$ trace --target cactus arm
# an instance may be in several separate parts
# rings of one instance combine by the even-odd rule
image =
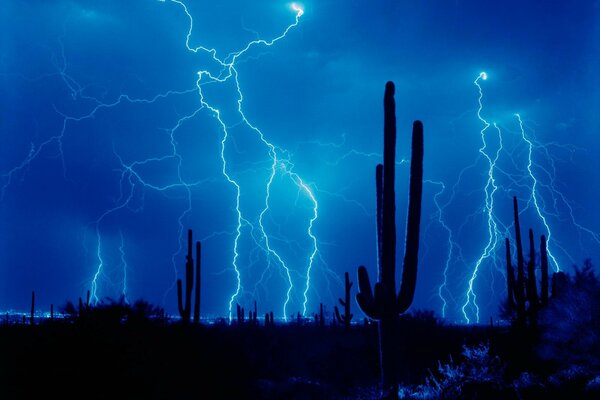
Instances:
[[[516,304],[515,293],[515,283],[514,268],[511,261],[511,255],[510,242],[508,238],[505,239],[506,252],[507,274],[507,291],[508,305],[510,309],[514,308]]]
[[[378,164],[376,167],[376,221],[377,247],[378,267],[379,277],[382,273],[382,256],[383,258],[382,249],[382,210],[383,188],[383,164]]]
[[[338,322],[340,323],[344,323],[344,318],[342,318],[342,317],[337,306],[334,306],[334,310],[335,316]]]
[[[360,266],[358,270],[358,280],[359,290],[356,296],[356,300],[359,306],[362,310],[369,318],[374,319],[379,319],[381,315],[376,307],[374,297],[371,286],[367,270],[364,266]]]
[[[520,324],[525,324],[525,282],[524,263],[523,248],[521,238],[518,205],[516,195],[513,198],[513,207],[514,217],[515,233],[517,253],[517,277],[515,289],[515,297],[517,301],[517,319]]]
[[[411,158],[409,200],[405,249],[401,288],[398,297],[398,313],[403,313],[411,306],[414,296],[417,276],[421,209],[423,174],[423,155],[424,151],[423,134],[423,124],[419,121],[415,121],[413,125]]]
[[[528,264],[528,285],[527,292],[529,303],[529,307],[534,313],[539,300],[538,300],[536,280],[535,271],[535,249],[533,229],[529,229],[530,254],[530,258]]]

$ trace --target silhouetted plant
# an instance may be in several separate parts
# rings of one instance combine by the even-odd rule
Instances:
[[[127,322],[136,324],[141,323],[145,323],[153,321],[164,321],[165,317],[165,312],[163,308],[152,304],[146,300],[140,299],[132,303],[134,304],[125,308],[128,309]]]
[[[86,299],[85,304],[80,296],[79,298],[77,307],[72,301],[67,301],[63,306],[59,308],[60,312],[69,320],[73,321],[75,320],[82,321],[86,316],[88,311],[92,308],[90,304],[90,291],[88,290],[86,294]]]
[[[244,323],[245,317],[245,311],[243,307],[242,307],[238,304],[236,304],[236,313],[237,321],[238,325],[242,325]]]
[[[86,313],[90,310],[91,306],[90,305],[90,292],[91,291],[87,290],[86,295],[86,299],[85,303],[83,302],[81,297],[79,297],[79,305],[78,312],[79,318],[80,318],[84,317]]]
[[[474,346],[463,346],[461,358],[457,364],[451,357],[448,363],[438,362],[437,370],[431,371],[424,384],[419,386],[415,389],[403,394],[402,398],[413,399],[506,399],[506,389],[504,389],[504,373],[505,365],[499,357],[491,355],[489,344],[485,343]]]
[[[575,267],[574,277],[563,272],[560,291],[552,294],[552,299],[544,310],[540,311],[539,323],[541,331],[541,341],[538,349],[540,356],[544,359],[559,363],[563,368],[574,365],[595,369],[600,374],[600,281],[594,270],[590,260],[586,260],[582,268]]]
[[[270,312],[265,314],[265,327],[272,327],[275,325],[273,312],[272,311]]]
[[[316,313],[315,318],[318,326],[324,327],[325,325],[325,316],[323,303],[320,303],[319,314],[317,315]]]
[[[527,273],[525,273],[523,250],[521,238],[518,206],[516,197],[513,197],[513,204],[516,246],[517,252],[517,275],[515,279],[511,258],[511,248],[510,241],[507,237],[505,241],[506,249],[507,277],[507,301],[501,312],[503,317],[511,319],[517,327],[525,327],[528,321],[530,327],[535,327],[537,323],[537,316],[539,309],[548,305],[549,298],[547,241],[545,236],[541,235],[540,259],[541,279],[541,291],[539,296],[537,290],[537,280],[535,272],[536,256],[533,231],[529,229],[529,238],[530,252],[527,267]]]
[[[249,311],[249,323],[254,326],[258,325],[257,312],[257,303],[258,302],[254,301],[254,311]]]
[[[62,306],[60,310],[66,317],[70,319],[74,319],[78,317],[79,313],[77,308],[71,301],[67,301],[64,306]]]
[[[338,322],[348,328],[350,327],[353,315],[350,311],[350,294],[353,283],[349,281],[349,276],[348,272],[345,272],[345,296],[343,301],[341,298],[338,299],[342,307],[344,307],[344,313],[345,314],[341,315],[337,306],[334,306],[335,316]]]
[[[431,329],[440,327],[444,325],[442,320],[438,318],[433,310],[416,310],[402,315],[402,319],[414,325],[422,326],[431,328]]]
[[[191,313],[191,302],[192,292],[194,288],[194,260],[192,254],[192,230],[189,228],[185,271],[185,294],[183,293],[182,280],[178,278],[177,284],[178,308],[181,320],[184,324],[189,324]],[[196,243],[196,287],[195,298],[194,319],[194,323],[199,323],[200,313],[200,295],[201,251],[201,245],[198,240]]]
[[[398,316],[406,311],[412,303],[415,290],[417,273],[423,175],[423,124],[419,121],[413,122],[411,153],[408,216],[407,221],[405,251],[400,292],[396,294],[396,260],[395,167],[396,137],[396,123],[394,93],[394,84],[387,81],[384,97],[384,164],[376,167],[377,219],[377,239],[379,259],[379,281],[372,290],[366,267],[360,266],[358,270],[358,278],[359,290],[356,299],[361,309],[369,318],[379,321],[379,334],[382,380],[382,393],[384,398],[398,398],[399,357],[397,348],[398,326]]]
[[[86,322],[94,325],[109,326],[119,325],[126,322],[130,313],[130,306],[126,303],[124,295],[117,300],[107,297],[98,302],[92,307],[87,310],[86,315]]]

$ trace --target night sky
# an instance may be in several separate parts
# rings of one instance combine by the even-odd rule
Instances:
[[[0,3],[0,310],[27,311],[32,290],[36,291],[38,310],[59,306],[92,290],[92,300],[144,298],[177,315],[175,280],[183,276],[187,228],[202,242],[202,314],[206,317],[226,317],[237,302],[248,309],[256,299],[260,315],[270,310],[279,318],[316,312],[321,301],[329,313],[343,294],[343,273],[349,271],[352,282],[361,263],[376,275],[375,218],[375,165],[383,159],[383,91],[386,81],[395,81],[398,131],[398,160],[408,159],[412,120],[422,120],[425,128],[424,184],[420,260],[414,309],[429,309],[451,322],[475,322],[497,317],[499,301],[505,297],[504,237],[512,234],[512,196],[519,197],[522,229],[534,228],[538,248],[540,234],[550,235],[551,267],[569,271],[589,257],[597,264],[600,252],[600,159],[600,95],[600,1],[547,2],[451,0],[319,1],[178,1],[27,1],[7,0]],[[402,260],[408,184],[408,162],[397,163],[398,261]]]

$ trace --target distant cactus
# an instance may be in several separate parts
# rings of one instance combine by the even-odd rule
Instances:
[[[324,308],[323,303],[320,303],[319,312],[314,314],[315,325],[323,327],[325,324]]]
[[[257,303],[258,302],[254,301],[254,311],[250,310],[249,313],[249,323],[254,326],[255,326],[258,324],[257,315]]]
[[[188,229],[188,240],[185,271],[185,294],[183,293],[182,280],[178,278],[177,283],[178,309],[181,319],[184,324],[189,324],[191,315],[191,303],[192,293],[194,286],[194,260],[192,256],[192,230]],[[194,323],[199,323],[200,313],[200,290],[201,246],[199,240],[196,244],[196,287],[195,298],[194,319]]]
[[[319,326],[323,327],[324,325],[325,327],[325,321],[324,308],[323,303],[320,303],[319,320]]]
[[[529,322],[529,326],[535,327],[537,324],[537,313],[540,308],[547,306],[549,297],[548,290],[548,260],[546,236],[541,236],[540,258],[541,280],[541,291],[539,295],[537,289],[537,280],[535,272],[536,256],[533,230],[529,229],[529,234],[530,252],[527,267],[527,273],[525,273],[523,249],[521,238],[518,205],[516,197],[513,197],[513,206],[516,244],[517,254],[517,275],[515,279],[514,271],[511,260],[511,255],[510,240],[506,237],[507,279],[507,305],[509,314],[515,312],[516,316],[514,321],[517,326],[522,327],[527,326],[527,319]]]
[[[341,315],[337,306],[334,305],[335,317],[340,324],[344,324],[345,328],[349,328],[353,317],[353,315],[350,311],[350,294],[353,283],[349,281],[349,276],[348,272],[345,272],[345,295],[344,300],[339,299],[340,304],[344,307],[344,316]]]
[[[379,321],[380,327],[379,334],[383,392],[385,398],[397,398],[398,390],[399,360],[397,346],[398,317],[408,309],[412,303],[414,295],[417,275],[423,172],[423,124],[419,121],[413,122],[408,213],[404,261],[400,291],[397,295],[395,278],[396,272],[395,179],[396,123],[394,93],[395,88],[393,82],[388,82],[385,89],[384,100],[384,164],[376,167],[378,253],[379,263],[379,280],[372,291],[367,270],[363,265],[358,268],[358,279],[359,291],[356,297],[357,302],[364,313],[370,318]]]
[[[86,318],[90,310],[90,290],[87,290],[85,303],[83,302],[81,297],[79,297],[78,311],[78,315],[79,319]]]
[[[242,307],[238,304],[236,304],[236,309],[237,321],[238,325],[242,325],[244,323],[245,319],[245,311],[243,307]]]
[[[274,320],[273,312],[272,311],[270,312],[265,314],[265,327],[272,327],[275,325]]]

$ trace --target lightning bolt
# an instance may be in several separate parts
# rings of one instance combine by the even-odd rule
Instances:
[[[188,22],[185,47],[189,52],[206,54],[219,70],[215,73],[205,68],[198,71],[194,87],[186,90],[171,90],[149,98],[138,98],[120,93],[114,101],[105,101],[85,94],[85,88],[69,75],[63,40],[66,33],[66,20],[63,35],[59,38],[60,52],[55,63],[56,73],[65,85],[73,100],[84,100],[92,107],[78,115],[63,112],[55,107],[55,111],[62,119],[61,130],[35,146],[32,142],[29,152],[20,163],[3,174],[4,181],[0,191],[0,197],[4,196],[7,189],[45,150],[54,147],[58,150],[63,169],[63,174],[67,180],[67,170],[63,148],[63,142],[71,125],[92,119],[105,111],[126,104],[150,105],[175,97],[184,97],[195,94],[199,100],[198,106],[191,112],[178,119],[172,127],[166,130],[170,141],[170,151],[159,155],[141,160],[127,160],[113,148],[114,158],[118,161],[119,195],[113,206],[106,209],[89,225],[94,233],[96,265],[91,278],[91,295],[93,303],[100,301],[102,286],[110,281],[107,269],[111,263],[106,253],[110,246],[104,231],[108,219],[127,211],[137,212],[143,208],[144,190],[150,190],[163,193],[181,193],[185,204],[178,218],[179,234],[178,247],[172,255],[171,262],[176,277],[181,252],[186,220],[192,210],[192,191],[195,186],[203,184],[208,180],[191,181],[185,178],[182,171],[184,159],[178,148],[177,135],[181,127],[206,111],[215,118],[222,133],[220,143],[221,173],[235,192],[236,227],[233,231],[233,247],[232,268],[235,273],[235,288],[228,303],[230,319],[233,304],[243,291],[239,245],[246,228],[259,232],[258,238],[251,234],[256,246],[267,254],[269,264],[276,264],[287,278],[288,287],[282,310],[283,319],[287,318],[295,277],[285,257],[272,243],[272,236],[263,222],[270,212],[270,200],[275,178],[279,176],[286,177],[309,202],[312,213],[308,219],[306,234],[310,244],[303,280],[302,303],[303,313],[306,313],[312,272],[319,253],[318,242],[314,230],[318,217],[318,203],[312,186],[295,171],[285,152],[269,141],[260,129],[251,123],[243,111],[244,98],[237,66],[251,49],[258,47],[270,47],[286,37],[291,30],[297,26],[304,11],[302,7],[295,3],[290,4],[296,18],[277,36],[268,40],[258,38],[248,42],[238,50],[220,57],[216,49],[200,46],[194,47],[191,43],[194,30],[194,20],[185,2],[179,0],[162,1],[180,7]],[[226,150],[233,144],[230,128],[244,126],[257,136],[269,155],[269,177],[264,184],[264,203],[257,220],[252,220],[242,208],[244,189],[243,183],[236,177]],[[242,121],[230,123],[232,116],[210,101],[204,90],[208,86],[223,86],[227,83],[233,84],[236,92],[237,115]],[[153,179],[145,176],[144,168],[160,165],[165,163],[175,164],[177,172],[175,181],[167,184],[155,183]],[[114,263],[123,272],[122,294],[127,294],[127,271],[129,267],[126,261],[124,236],[120,231],[120,263]],[[173,287],[173,285],[165,292],[164,299]]]
[[[559,212],[556,208],[556,199],[561,199],[567,206],[573,225],[585,233],[593,232],[578,224],[574,219],[570,203],[562,193],[555,188],[554,183],[555,165],[546,145],[538,143],[527,135],[524,123],[520,114],[515,114],[519,129],[518,135],[526,150],[526,164],[525,171],[521,173],[511,173],[498,165],[502,154],[506,153],[513,168],[519,169],[513,154],[506,151],[502,130],[496,122],[489,122],[483,115],[483,89],[480,81],[485,81],[489,76],[483,72],[473,81],[478,90],[477,117],[482,126],[480,133],[482,145],[479,150],[480,155],[487,162],[487,179],[483,190],[485,197],[483,208],[487,227],[486,232],[486,240],[483,250],[475,262],[467,284],[465,299],[461,309],[464,320],[468,323],[475,322],[479,323],[480,317],[480,308],[477,302],[477,296],[475,285],[483,264],[490,259],[497,271],[504,277],[504,272],[498,265],[498,251],[500,239],[504,237],[512,237],[510,231],[513,222],[505,225],[497,215],[495,208],[495,197],[498,191],[521,190],[525,189],[529,191],[529,197],[526,207],[521,210],[521,214],[531,207],[542,224],[549,244],[552,233],[548,216],[560,217]],[[445,279],[438,289],[438,295],[442,301],[442,312],[445,316],[447,302],[444,294],[447,288],[447,273],[449,264],[452,259],[452,252],[448,253],[443,275]],[[549,214],[545,208],[545,202],[540,192],[541,186],[550,191],[555,203],[555,211]],[[551,172],[534,161],[534,151],[537,147],[542,149],[552,168]],[[498,146],[494,152],[490,148],[488,140],[492,127],[497,134]],[[551,179],[549,184],[541,183],[536,173],[535,166]],[[556,271],[560,271],[559,262],[549,246],[549,256],[554,266]],[[508,187],[501,186],[498,181],[500,174],[507,179]],[[456,187],[460,182],[465,169],[461,172],[454,188],[452,197],[449,202],[453,200]],[[453,231],[440,219],[440,224],[446,228],[451,239]],[[552,238],[552,244],[561,248],[570,259],[568,253]],[[441,206],[435,201],[440,214],[448,204]],[[467,168],[475,167],[475,163]],[[598,237],[591,235],[594,240]],[[524,183],[527,179],[530,183]]]
[[[127,262],[125,258],[125,252],[124,248],[125,244],[123,234],[121,230],[119,230],[120,241],[119,250],[120,256],[120,260],[123,272],[123,279],[121,295],[125,303],[130,303],[127,296],[128,290],[127,286],[128,266]]]
[[[524,142],[527,143],[528,148],[527,167],[528,174],[532,181],[531,190],[531,197],[536,213],[541,220],[547,232],[547,250],[548,256],[552,261],[555,267],[556,271],[560,271],[559,265],[550,248],[551,231],[546,218],[540,208],[540,201],[538,198],[538,181],[532,170],[533,160],[533,144],[526,135],[523,122],[519,113],[515,114],[518,121],[521,136]]]
[[[447,242],[447,247],[448,251],[446,255],[446,260],[444,264],[444,268],[442,274],[443,281],[438,288],[438,296],[442,303],[441,313],[442,318],[446,318],[446,312],[448,304],[447,296],[452,296],[448,288],[448,275],[452,258],[453,258],[454,249],[456,245],[453,238],[453,231],[447,224],[444,219],[444,215],[443,215],[445,207],[440,204],[439,199],[446,189],[444,182],[439,181],[425,180],[427,182],[440,187],[439,191],[436,192],[433,197],[433,201],[437,211],[436,212],[437,217],[436,219],[439,224],[448,235]]]
[[[250,218],[246,217],[241,207],[242,185],[229,169],[229,163],[226,154],[226,148],[231,136],[226,118],[220,108],[207,100],[203,88],[207,84],[223,84],[231,80],[235,85],[237,100],[237,112],[243,124],[256,134],[260,141],[266,148],[271,161],[269,177],[264,188],[265,194],[264,207],[258,216],[258,228],[262,237],[262,244],[257,243],[275,263],[281,267],[287,282],[286,298],[283,304],[282,315],[285,321],[288,314],[287,309],[294,285],[291,270],[281,253],[274,248],[270,237],[264,225],[264,219],[270,208],[270,202],[273,183],[278,173],[288,176],[291,180],[309,199],[313,206],[313,215],[310,220],[307,234],[313,244],[309,258],[305,280],[305,289],[303,293],[303,313],[306,314],[311,273],[314,261],[318,251],[317,240],[313,231],[314,224],[318,217],[318,204],[312,189],[298,174],[291,171],[288,167],[289,161],[284,158],[276,146],[269,141],[261,130],[250,122],[243,111],[243,104],[244,98],[239,79],[239,74],[236,68],[236,62],[253,47],[260,46],[271,47],[277,42],[285,38],[289,31],[297,26],[304,10],[294,2],[291,7],[295,12],[295,21],[286,28],[282,34],[270,40],[256,39],[247,43],[242,49],[229,54],[223,58],[217,57],[217,51],[203,46],[194,47],[189,43],[194,27],[193,18],[184,2],[177,0],[171,1],[181,6],[189,21],[189,27],[186,39],[186,48],[193,53],[203,52],[209,54],[220,67],[220,71],[217,76],[206,70],[198,71],[197,89],[202,107],[208,109],[219,123],[222,133],[221,150],[222,174],[235,190],[237,222],[236,233],[234,241],[232,267],[235,272],[236,286],[228,304],[229,316],[231,321],[233,306],[243,290],[242,277],[239,261],[239,246],[244,226],[253,227]]]
[[[488,178],[484,188],[485,198],[484,212],[487,218],[487,228],[488,240],[482,253],[476,262],[472,273],[468,283],[468,289],[466,295],[466,300],[462,307],[462,311],[467,323],[471,322],[466,309],[472,304],[477,322],[479,322],[479,307],[476,302],[477,298],[473,286],[478,274],[482,262],[489,257],[493,256],[493,252],[497,245],[499,233],[494,214],[494,195],[498,189],[494,175],[497,161],[503,148],[502,143],[502,136],[500,130],[495,123],[493,127],[497,130],[500,143],[495,155],[491,156],[488,149],[488,145],[486,139],[486,131],[490,128],[491,124],[482,117],[483,101],[483,91],[479,81],[487,79],[487,75],[484,71],[475,79],[474,83],[479,90],[477,116],[484,126],[480,132],[482,143],[479,153],[485,158],[488,164],[487,174]]]

